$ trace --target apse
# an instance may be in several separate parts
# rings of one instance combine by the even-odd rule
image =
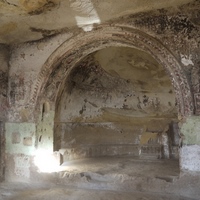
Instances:
[[[178,159],[179,132],[178,125],[178,116],[176,97],[169,76],[162,65],[157,62],[151,55],[138,49],[123,47],[108,47],[92,53],[88,55],[74,66],[63,85],[60,94],[57,98],[54,125],[54,151],[59,151],[62,156],[62,163],[74,160],[89,158],[110,157],[126,157],[150,159]]]

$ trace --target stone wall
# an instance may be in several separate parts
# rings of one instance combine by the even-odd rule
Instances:
[[[114,47],[110,47],[91,54],[82,60],[72,71],[67,80],[56,105],[54,142],[55,150],[66,149],[69,159],[96,156],[117,156],[121,155],[130,156],[138,156],[142,154],[161,158],[162,134],[169,129],[169,124],[173,121],[177,121],[177,111],[175,97],[170,80],[163,68],[149,55],[136,49]]]
[[[4,123],[0,121],[0,182],[4,180],[5,176],[5,142],[4,127]]]
[[[7,119],[8,105],[7,93],[8,87],[8,70],[9,52],[9,48],[6,46],[0,44],[0,181],[4,179],[5,169],[5,138],[4,125]]]
[[[139,95],[140,103],[137,98],[132,96],[127,96],[131,90],[131,94],[141,90],[136,91],[133,84],[127,79],[123,77],[117,78],[124,73],[117,73],[111,68],[103,68],[104,73],[97,76],[103,78],[99,83],[104,83],[104,79],[111,88],[109,92],[104,92],[102,96],[97,96],[101,93],[95,93],[92,97],[92,89],[84,91],[84,96],[81,86],[70,92],[68,86],[73,86],[73,79],[69,78],[80,62],[90,54],[107,47],[114,46],[120,46],[139,49],[149,54],[163,67],[170,78],[177,100],[178,108],[178,119],[183,127],[180,134],[183,134],[183,146],[181,150],[181,165],[183,170],[200,171],[197,159],[193,159],[194,155],[198,158],[199,146],[197,138],[199,134],[197,124],[199,112],[199,82],[200,45],[199,33],[200,33],[198,16],[199,8],[199,3],[197,1],[176,9],[165,9],[133,15],[128,15],[105,24],[95,25],[92,31],[84,32],[84,30],[77,28],[65,31],[61,34],[40,41],[11,46],[9,68],[9,83],[8,88],[9,106],[5,132],[6,136],[7,175],[13,179],[24,180],[29,180],[33,171],[30,169],[36,165],[32,161],[38,149],[47,149],[52,153],[53,147],[54,130],[61,130],[62,135],[55,134],[55,138],[61,138],[65,136],[64,130],[73,127],[72,123],[78,123],[77,128],[82,122],[92,124],[96,121],[103,123],[112,122],[115,126],[115,122],[121,122],[121,127],[117,124],[114,135],[125,125],[123,123],[129,120],[129,125],[134,116],[130,116],[130,107],[132,115],[134,109],[147,112],[158,103],[155,97],[155,91],[145,97]],[[74,114],[73,117],[59,118],[65,111],[65,104],[72,96],[74,98],[70,105],[73,110],[67,109],[68,113]],[[129,89],[118,92],[114,92],[114,87],[112,83],[119,79],[119,87],[124,84]],[[170,106],[169,102],[174,106],[174,101],[167,101],[163,93],[162,107],[169,108]],[[193,168],[186,160],[192,160],[197,163],[197,167]],[[4,110],[0,113],[0,117],[4,119],[6,111]],[[191,128],[189,132],[185,127],[189,127],[195,122],[195,128]],[[56,103],[61,102],[62,107],[56,110]],[[129,126],[125,126],[127,128],[125,134],[129,137]],[[151,103],[144,105],[147,96]],[[119,116],[119,110],[125,113],[123,117]],[[4,91],[0,98],[5,101]],[[138,67],[144,67],[143,64],[138,62]],[[5,102],[0,108],[5,110]],[[99,84],[93,80],[89,80],[90,75],[87,81],[94,81],[94,84]],[[167,93],[167,98],[171,97],[171,93]],[[61,148],[64,144],[58,145],[57,149]],[[195,155],[189,153],[195,149]],[[54,120],[59,125],[54,127]],[[99,101],[101,110],[97,109]],[[68,123],[68,127],[60,122]],[[90,119],[90,109],[93,115]],[[63,88],[66,89],[62,97]],[[129,67],[134,64],[130,61]],[[102,92],[102,84],[99,91]],[[108,102],[112,96],[112,102]],[[91,68],[94,72],[95,75],[95,68]],[[102,57],[98,54],[96,58]],[[112,61],[110,64],[106,66],[112,66]],[[79,65],[79,70],[83,69]],[[3,50],[5,56],[6,50]],[[146,129],[145,132],[151,132]],[[5,60],[3,56],[3,64]],[[104,66],[102,62],[100,66]],[[97,113],[101,113],[100,117]],[[12,149],[16,148],[16,152]],[[111,83],[108,81],[112,79]]]
[[[6,46],[0,44],[0,86],[1,84],[0,91],[0,121],[5,121],[7,117],[7,113],[8,103],[7,98],[8,80],[8,71],[9,53],[9,48]]]
[[[69,34],[64,34],[61,36],[39,42],[28,43],[10,46],[10,59],[9,63],[10,67],[9,71],[8,92],[8,96],[9,110],[7,120],[5,124],[6,146],[5,144],[6,152],[6,179],[11,180],[26,181],[35,176],[35,172],[39,169],[35,165],[34,158],[37,153],[39,138],[41,131],[44,139],[45,132],[41,129],[40,124],[43,128],[44,121],[41,121],[40,114],[36,115],[34,111],[35,109],[30,99],[31,96],[34,92],[35,81],[42,67],[52,52],[64,41],[71,35]],[[51,143],[53,140],[53,130],[52,126],[50,130],[51,136]],[[52,142],[50,146],[51,152],[53,152]],[[48,145],[44,144],[43,149]],[[42,139],[41,144],[45,143]],[[48,142],[48,139],[44,141]],[[52,120],[52,125],[53,123],[53,117]],[[40,107],[42,107],[42,103]]]
[[[189,118],[188,118],[181,128],[181,132],[182,148],[181,147],[180,152],[181,160],[180,158],[181,168],[183,170],[190,171],[199,171],[200,165],[199,159],[200,155],[200,134],[199,136],[200,125],[199,127],[200,117],[198,116],[193,116]]]

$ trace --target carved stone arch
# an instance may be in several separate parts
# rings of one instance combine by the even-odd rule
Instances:
[[[44,100],[48,99],[52,104],[55,104],[57,96],[59,92],[60,87],[65,80],[71,69],[83,58],[89,54],[96,51],[107,47],[114,46],[119,46],[135,48],[139,49],[148,53],[158,61],[166,70],[171,80],[176,95],[178,106],[178,111],[180,116],[188,116],[193,114],[194,105],[189,83],[185,74],[180,64],[177,60],[175,56],[159,41],[151,36],[145,33],[130,27],[120,26],[104,26],[99,27],[95,30],[88,32],[78,34],[66,41],[52,53],[46,62],[43,66],[39,75],[36,81],[37,81],[33,94],[31,98],[31,103],[36,106],[42,99]]]

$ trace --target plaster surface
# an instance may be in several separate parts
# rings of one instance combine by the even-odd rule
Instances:
[[[71,0],[68,1],[64,0],[33,0],[29,1],[23,0],[15,0],[17,1],[9,0],[0,0],[0,7],[1,20],[0,29],[0,43],[19,43],[29,41],[38,40],[44,37],[54,35],[61,32],[66,31],[74,27],[79,27],[86,31],[93,29],[93,25],[103,23],[109,20],[128,14],[135,14],[143,11],[150,11],[156,9],[160,9],[172,6],[176,8],[177,6],[193,1],[191,0],[181,0],[175,1],[171,0],[167,1],[163,0],[159,2],[155,0],[151,1],[141,0],[140,1],[136,0],[132,1],[126,0],[122,2],[120,1],[117,2],[113,0],[106,1],[88,0],[83,1]]]
[[[200,120],[199,116],[193,116],[189,118],[188,118],[181,128],[181,133],[183,134],[182,137],[183,144],[188,145],[196,145],[194,144],[200,145],[200,141],[199,130],[200,129],[199,124]]]
[[[177,119],[177,110],[175,96],[170,80],[168,76],[161,65],[147,53],[136,49],[130,48],[112,47],[100,50],[89,55],[78,63],[71,72],[65,82],[63,90],[58,98],[56,103],[54,136],[54,144],[55,150],[66,149],[63,159],[66,160],[77,159],[83,157],[130,155],[139,156],[143,154],[148,154],[158,158],[164,157],[164,153],[161,153],[163,142],[163,136],[168,131],[170,123],[176,123]],[[171,135],[177,134],[172,131]],[[157,126],[153,125],[157,122]],[[172,148],[171,146],[166,148]]]
[[[199,158],[200,154],[200,146],[198,145],[190,145],[188,146],[183,146],[180,151],[180,165],[182,170],[187,171],[199,171],[200,166],[200,162]]]
[[[9,59],[9,50],[8,46],[7,46],[0,44],[0,86],[1,84],[0,93],[0,121],[5,121],[7,118],[8,100],[7,101],[8,94],[7,96],[8,86],[8,79],[9,63],[8,65]]]
[[[200,171],[199,158],[199,130],[200,100],[200,45],[199,1],[180,0],[176,1],[127,1],[116,2],[112,0],[108,1],[44,0],[31,1],[17,0],[1,0],[0,5],[0,43],[5,43],[0,45],[0,120],[5,127],[6,145],[6,169],[8,177],[12,180],[30,181],[34,177],[42,177],[32,160],[36,150],[47,149],[52,153],[53,149],[53,140],[57,141],[53,150],[67,149],[64,155],[67,160],[78,158],[111,155],[139,155],[148,158],[150,152],[157,156],[168,158],[170,152],[177,159],[180,151],[180,169],[186,171]],[[167,137],[167,129],[172,119],[176,127],[178,120],[181,131],[174,136]],[[192,190],[199,179],[186,182],[186,187],[192,195]],[[162,146],[165,156],[155,153],[157,146]],[[116,50],[115,47],[131,48],[131,50]],[[173,148],[167,150],[168,142]],[[57,180],[53,174],[52,182]],[[173,130],[173,125],[170,125],[169,130]],[[88,180],[84,174],[82,178]],[[156,185],[159,189],[159,180]],[[149,148],[151,144],[155,148]],[[93,59],[88,59],[91,55]],[[183,148],[178,149],[178,145]]]
[[[36,128],[34,123],[6,123],[5,126],[6,136],[6,153],[13,154],[18,154],[33,155],[35,150],[35,138]]]

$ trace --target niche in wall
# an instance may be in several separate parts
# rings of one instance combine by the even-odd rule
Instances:
[[[163,67],[150,55],[140,50],[126,47],[109,47],[90,54],[77,64],[72,70],[65,82],[65,86],[57,100],[56,106],[54,138],[54,149],[57,151],[62,151],[64,161],[89,157],[112,156],[144,156],[160,158],[177,158],[178,133],[177,124],[177,114],[176,99],[171,82]]]

